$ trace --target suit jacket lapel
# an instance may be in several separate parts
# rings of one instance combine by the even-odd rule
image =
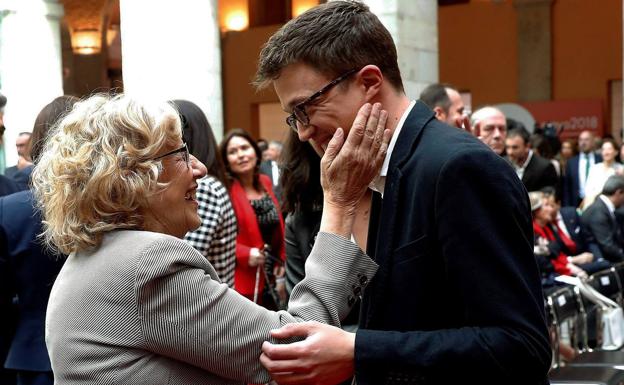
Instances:
[[[381,211],[374,221],[372,212],[369,227],[369,234],[367,248],[367,253],[372,256],[380,267],[373,280],[366,290],[366,298],[363,302],[361,324],[364,328],[368,325],[378,309],[375,304],[383,303],[383,299],[385,284],[392,261],[393,236],[395,226],[399,192],[403,174],[401,168],[412,155],[416,149],[417,140],[427,122],[434,118],[434,113],[419,100],[406,119],[392,152],[385,184],[383,200],[381,202]],[[373,195],[373,208],[375,205],[375,200],[381,198],[378,193],[376,199]]]

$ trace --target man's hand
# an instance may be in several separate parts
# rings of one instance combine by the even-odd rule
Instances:
[[[263,343],[260,360],[275,381],[279,384],[336,384],[346,380],[353,376],[354,368],[354,358],[355,334],[344,331],[338,328],[312,321],[307,322],[288,324],[281,328],[271,332],[272,338],[281,339],[299,336],[305,336],[306,340],[285,345],[277,345],[267,342]]]

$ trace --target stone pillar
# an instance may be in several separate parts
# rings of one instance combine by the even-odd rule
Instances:
[[[122,58],[124,89],[126,93],[142,97],[156,98],[161,100],[184,99],[194,102],[205,112],[217,139],[221,138],[223,131],[220,39],[217,12],[217,0],[204,1],[190,0],[180,0],[173,2],[146,0],[120,0],[121,22]]]
[[[438,16],[437,18],[438,4],[437,0],[366,0],[364,1],[378,17],[391,34],[397,48],[399,67],[401,72],[406,95],[412,99],[417,99],[423,89],[428,85],[439,81]]]
[[[517,12],[518,76],[518,102],[552,100],[552,37],[551,16],[552,0],[514,0],[514,6]]]
[[[60,24],[64,13],[62,5],[56,0],[0,0],[0,90],[8,99],[4,119],[6,130],[4,138],[7,166],[15,165],[17,158],[15,147],[15,140],[19,132],[32,131],[36,116],[44,106],[63,93]]]

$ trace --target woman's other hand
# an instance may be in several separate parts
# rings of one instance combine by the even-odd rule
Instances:
[[[254,267],[261,265],[263,265],[265,261],[265,256],[263,252],[260,249],[256,248],[252,248],[250,249],[249,262],[249,266]]]
[[[568,260],[573,263],[577,265],[580,265],[592,262],[594,258],[593,254],[589,252],[584,252],[578,255],[569,257]]]

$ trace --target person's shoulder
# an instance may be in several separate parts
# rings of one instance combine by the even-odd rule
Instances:
[[[171,235],[156,232],[139,230],[116,230],[108,233],[104,236],[101,247],[104,248],[111,246],[122,247],[129,253],[140,253],[156,245],[163,244],[171,245],[175,247],[182,247],[187,244],[181,240]]]
[[[559,211],[564,218],[567,217],[574,217],[578,215],[576,209],[576,207],[572,206],[564,206],[560,208]]]
[[[586,218],[593,217],[600,213],[601,212],[608,210],[607,206],[605,204],[600,197],[601,196],[598,196],[591,205],[584,210],[582,214],[582,217]]]
[[[532,155],[530,161],[529,160],[529,165],[538,165],[543,166],[547,164],[551,164],[550,161],[540,155],[534,151],[532,151]]]
[[[176,237],[166,234],[156,232],[137,230],[117,230],[109,233],[104,237],[99,252],[118,255],[123,254],[128,256],[133,259],[142,259],[146,256],[150,256],[157,255],[162,264],[170,264],[176,261],[183,260],[195,264],[205,259],[199,252],[186,242]]]
[[[259,179],[262,184],[267,188],[267,187],[271,189],[272,191],[272,182],[270,178],[266,175],[261,173],[260,175],[259,173]]]
[[[11,178],[8,177],[0,174],[0,196],[4,196],[12,194],[21,190],[22,190],[19,186],[17,182]]]
[[[198,192],[201,193],[213,195],[219,197],[228,196],[228,191],[224,184],[216,178],[210,175],[206,176],[198,181]]]

